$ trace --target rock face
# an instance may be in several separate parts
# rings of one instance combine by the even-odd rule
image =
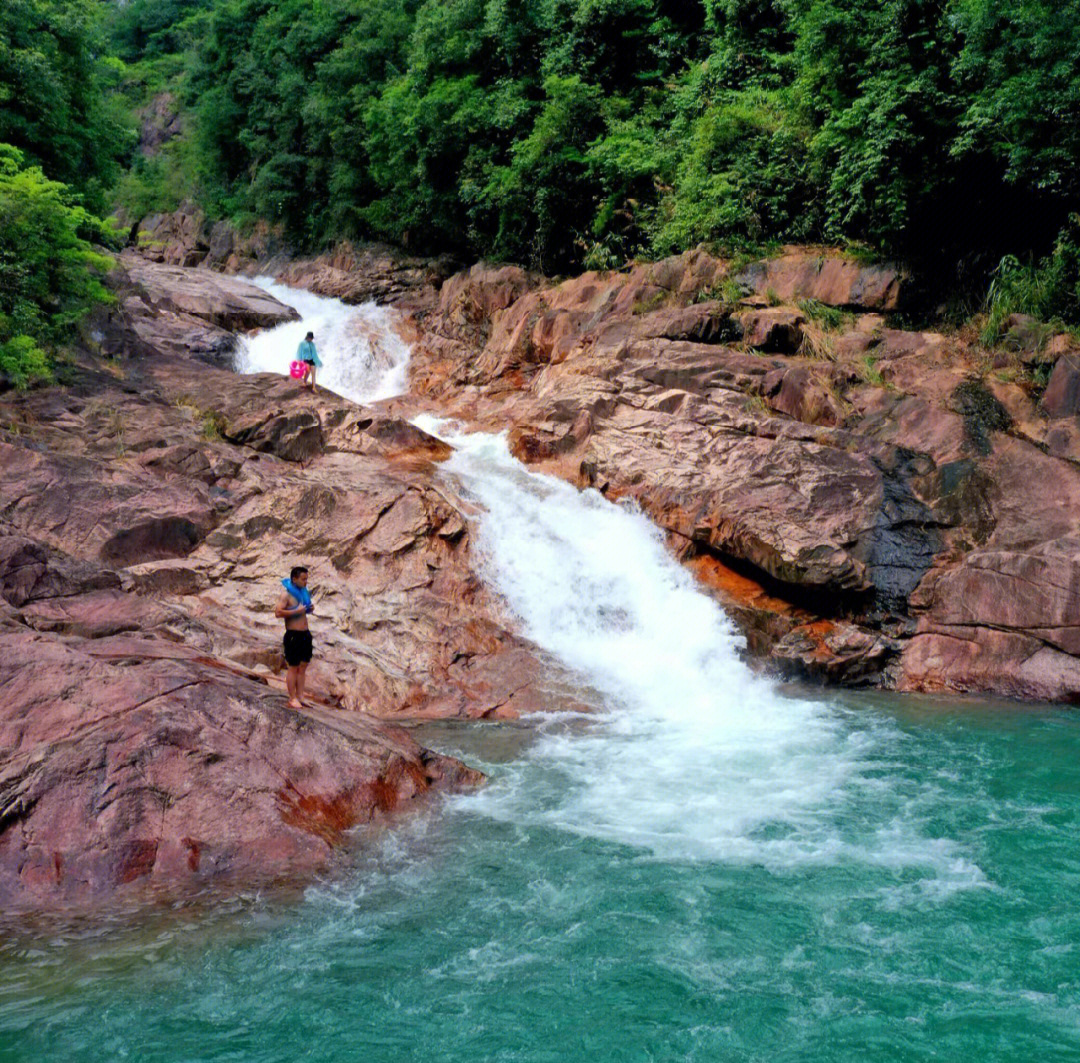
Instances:
[[[165,92],[156,95],[140,113],[140,130],[138,148],[141,154],[147,157],[157,156],[165,144],[182,134],[183,130],[183,123],[178,102],[172,93]]]
[[[285,879],[301,881],[330,866],[348,828],[437,790],[476,785],[480,774],[416,745],[396,724],[430,718],[511,717],[549,704],[533,649],[511,633],[472,568],[468,527],[459,503],[434,474],[448,448],[399,418],[320,393],[317,397],[278,377],[241,377],[191,359],[196,303],[172,310],[212,273],[195,269],[174,297],[164,271],[125,260],[124,294],[102,346],[119,356],[108,364],[84,357],[66,386],[4,396],[0,406],[0,634],[6,651],[0,663],[0,899],[6,910],[77,906]],[[308,564],[315,593],[315,660],[307,676],[312,706],[298,714],[285,707],[281,623],[272,614],[281,579],[296,562]],[[229,290],[229,322],[249,320]],[[237,287],[263,313],[275,309]],[[164,286],[160,298],[135,278]]]
[[[1080,413],[1080,351],[1068,351],[1055,364],[1041,403],[1042,410],[1051,418],[1076,418]]]
[[[227,221],[211,222],[197,206],[185,205],[173,213],[149,215],[138,220],[131,230],[131,244],[146,261],[186,267],[202,266],[238,272],[257,263],[288,253],[289,247],[279,228],[260,222],[250,231],[242,235]]]
[[[136,388],[107,378],[10,399],[0,450],[0,706],[0,898],[6,910],[161,894],[173,896],[218,883],[232,886],[289,877],[299,880],[329,865],[346,829],[435,789],[476,784],[478,773],[423,749],[376,717],[503,712],[527,680],[515,673],[511,683],[492,662],[505,640],[507,660],[532,658],[475,605],[466,637],[458,639],[453,613],[468,617],[479,592],[468,569],[465,525],[453,505],[431,487],[428,461],[441,445],[343,403],[305,403],[279,414],[270,380],[237,380],[228,373],[160,360]],[[284,707],[278,625],[270,615],[281,572],[301,555],[310,563],[320,593],[311,689],[320,705],[301,714]],[[325,474],[301,473],[296,441],[313,421],[319,441],[302,445],[305,461],[326,460]],[[195,404],[216,391],[234,403],[211,422]],[[243,445],[208,436],[230,431],[232,411]],[[240,414],[255,403],[264,409],[262,425]],[[340,453],[359,468],[355,476],[335,462]]]
[[[803,326],[806,321],[805,315],[800,311],[776,307],[748,311],[741,315],[743,338],[748,347],[768,352],[797,353],[803,341]]]
[[[296,256],[279,229],[262,222],[243,234],[227,221],[211,222],[200,209],[188,205],[170,214],[154,214],[141,219],[133,225],[129,257],[133,262],[185,267],[199,266],[232,274],[267,274],[286,284],[354,304],[372,300],[413,310],[424,310],[434,303],[441,285],[458,267],[448,256],[437,259],[417,258],[390,246],[376,243],[357,246],[346,240],[317,256]],[[199,289],[207,282],[199,275],[148,270],[147,287],[159,291],[167,299],[170,292],[180,293],[193,282]],[[155,131],[171,103],[167,96],[157,98],[149,110],[142,135],[150,138],[143,153],[154,154]],[[235,327],[247,328],[260,326],[235,322]]]
[[[529,701],[527,676],[519,671],[529,652],[495,621],[495,609],[470,568],[467,526],[455,501],[433,482],[433,460],[447,456],[447,447],[404,422],[327,395],[312,396],[281,377],[246,377],[163,357],[147,369],[137,390],[98,382],[90,399],[69,390],[32,393],[11,401],[21,434],[0,446],[0,516],[21,533],[71,558],[99,563],[121,574],[125,591],[155,596],[178,591],[184,612],[171,636],[246,666],[279,664],[280,623],[270,616],[281,577],[297,559],[307,559],[318,589],[320,662],[308,673],[314,690],[329,702],[376,715],[416,718],[510,714]]]
[[[113,358],[126,358],[134,354],[151,359],[166,355],[192,357],[216,366],[231,368],[239,332],[272,326],[297,318],[295,311],[246,281],[205,270],[157,264],[129,251],[122,254],[109,280],[117,294],[117,306],[95,314],[92,331],[102,353]]]
[[[408,256],[386,245],[374,244],[357,247],[348,242],[343,242],[327,253],[311,258],[294,258],[286,256],[260,264],[259,268],[275,276],[284,283],[352,304],[373,300],[380,303],[415,309],[425,307],[434,301],[438,289],[455,268],[451,259],[422,259]],[[246,268],[238,258],[232,265],[237,268]]]
[[[0,897],[6,910],[77,905],[114,896],[180,895],[200,888],[304,878],[327,867],[348,828],[395,809],[436,787],[471,785],[480,777],[459,763],[425,752],[402,732],[390,732],[359,715],[328,711],[292,712],[253,682],[186,648],[161,639],[103,634],[64,639],[20,624],[26,612],[0,622],[6,652],[0,666],[0,736],[5,754],[0,774]],[[37,556],[29,563],[48,574],[50,559]],[[115,600],[102,612],[115,618]],[[39,605],[56,599],[30,598]]]
[[[1068,359],[1062,355],[1039,409],[1037,388],[1006,376],[985,376],[985,359],[971,338],[891,329],[878,311],[897,307],[905,278],[897,270],[791,249],[780,258],[729,276],[727,264],[700,251],[618,273],[586,274],[555,285],[516,269],[479,266],[444,283],[437,306],[416,324],[422,336],[411,369],[416,402],[489,428],[507,428],[517,456],[613,497],[632,496],[669,535],[673,548],[747,630],[750,649],[783,673],[909,689],[1002,693],[1025,698],[1071,700],[1080,696],[1080,658],[1073,590],[1080,579],[1075,547],[1080,530],[1080,450]],[[808,321],[814,302],[848,309]]]
[[[741,272],[736,280],[761,295],[771,293],[779,300],[814,299],[830,305],[881,311],[896,310],[899,304],[906,277],[900,269],[891,265],[866,265],[844,257],[830,250],[815,252],[800,248],[786,248],[780,256],[754,264]]]
[[[131,280],[143,289],[146,299],[153,310],[189,315],[224,330],[233,332],[272,327],[300,317],[294,309],[283,304],[268,293],[242,280],[217,273],[154,263],[127,251],[122,257],[122,264]]]

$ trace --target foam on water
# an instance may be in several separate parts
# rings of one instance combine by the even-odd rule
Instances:
[[[323,366],[318,372],[318,385],[356,402],[370,402],[400,394],[405,388],[409,347],[392,328],[391,311],[372,302],[351,306],[336,299],[321,297],[304,290],[279,284],[267,277],[257,277],[254,283],[299,313],[300,319],[240,340],[236,358],[237,370],[243,373],[268,372],[286,374],[306,333],[312,330]]]
[[[641,513],[550,477],[530,472],[510,455],[503,437],[456,433],[434,420],[421,419],[420,426],[446,438],[456,450],[444,467],[480,505],[478,540],[483,572],[521,624],[522,631],[579,677],[600,699],[601,715],[589,730],[552,726],[530,754],[533,764],[557,773],[548,800],[517,785],[513,772],[468,802],[496,817],[542,819],[560,829],[627,844],[661,859],[702,859],[756,863],[778,868],[851,859],[890,866],[923,867],[957,887],[979,883],[982,874],[948,839],[927,839],[916,828],[920,795],[893,794],[879,759],[884,748],[903,741],[901,734],[882,719],[861,719],[813,700],[791,696],[749,670],[737,655],[743,642],[720,607],[698,590],[689,574],[668,554],[658,531]]]

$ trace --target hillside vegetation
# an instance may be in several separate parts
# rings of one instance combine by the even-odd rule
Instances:
[[[71,205],[98,211],[121,207],[132,217],[194,201],[214,217],[280,223],[298,246],[315,247],[340,238],[382,238],[414,250],[516,260],[548,272],[621,265],[631,256],[659,256],[703,242],[756,249],[778,241],[827,242],[904,260],[975,306],[991,284],[998,320],[1017,309],[1080,321],[1080,0],[128,0],[8,0],[0,14],[0,141],[22,152],[20,163],[69,188]],[[136,132],[158,108],[174,126],[149,151]],[[17,338],[7,318],[0,320],[0,344]],[[11,231],[3,230],[0,244],[10,256]]]
[[[1080,5],[1072,0],[363,0],[134,0],[114,32],[118,49],[128,62],[183,47],[183,99],[194,115],[190,182],[216,210],[281,220],[295,235],[314,242],[344,235],[379,236],[426,251],[448,248],[526,262],[549,270],[621,262],[630,254],[675,252],[702,241],[756,244],[771,240],[854,242],[891,255],[991,268],[1002,256],[1050,253],[1080,198]]]
[[[110,263],[93,246],[111,242],[111,234],[95,214],[105,211],[134,143],[128,109],[115,91],[123,72],[122,65],[107,58],[106,14],[112,11],[94,0],[5,0],[0,7],[0,389],[7,383],[19,386],[51,378],[50,355],[70,341],[74,327],[95,304],[110,299],[97,277]]]

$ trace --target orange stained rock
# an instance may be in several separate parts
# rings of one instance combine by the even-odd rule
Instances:
[[[365,808],[370,813],[373,807],[392,807],[385,792],[387,784],[382,778],[374,780],[366,787],[360,787],[341,792],[329,798],[312,794],[303,794],[289,782],[279,790],[277,797],[281,818],[283,822],[322,839],[329,847],[339,844],[345,831],[362,820]],[[367,789],[371,790],[370,795],[365,793]]]
[[[820,619],[795,628],[796,632],[810,637],[816,643],[813,653],[814,657],[820,660],[826,660],[836,656],[834,652],[825,641],[835,628],[835,624],[830,620]]]
[[[771,595],[756,581],[735,571],[716,558],[708,555],[701,555],[687,560],[686,565],[699,581],[712,589],[720,591],[742,605],[775,613],[788,617],[795,617],[804,614],[789,602]]]

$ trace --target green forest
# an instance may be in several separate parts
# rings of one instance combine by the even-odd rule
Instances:
[[[109,232],[97,219],[118,210],[127,219],[193,202],[213,218],[280,223],[296,247],[316,248],[342,238],[387,240],[413,251],[517,261],[548,273],[622,266],[629,258],[661,256],[703,243],[752,251],[783,241],[824,242],[902,261],[977,303],[990,290],[1002,306],[1080,324],[1080,0],[126,0],[5,0],[0,16],[0,199],[0,366],[14,364],[13,344],[48,344],[99,291],[77,277]],[[151,156],[139,150],[139,127],[148,108],[165,93],[179,113],[181,132]],[[58,270],[39,268],[27,242],[61,240]]]

